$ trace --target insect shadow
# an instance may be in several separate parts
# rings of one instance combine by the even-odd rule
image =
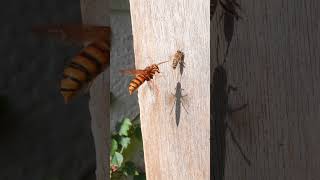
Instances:
[[[185,97],[186,99],[187,95],[183,95],[182,92],[184,89],[181,88],[181,84],[182,83],[178,82],[175,89],[175,94],[171,93],[172,97],[173,99],[174,97],[174,102],[171,109],[170,113],[171,115],[175,106],[175,118],[177,127],[179,126],[181,111],[181,105],[188,114],[187,108],[185,106],[186,102],[187,104]]]
[[[184,58],[184,54],[183,56],[183,60],[180,64],[179,62],[179,71],[181,76],[182,76],[185,66]]]
[[[219,22],[221,22],[223,16],[223,28],[225,39],[227,43],[227,47],[226,54],[228,53],[229,47],[231,43],[234,33],[235,20],[236,21],[243,18],[238,14],[237,9],[241,10],[241,7],[239,3],[235,0],[225,0],[225,3],[220,0],[219,0],[219,4],[220,4],[223,10],[223,13],[220,15]]]
[[[210,0],[210,19],[211,21],[216,11],[218,3],[218,0]]]
[[[244,159],[250,167],[251,163],[244,153],[231,128],[226,118],[231,115],[235,112],[243,109],[248,105],[246,104],[236,108],[231,108],[228,102],[230,92],[238,89],[228,84],[227,75],[227,71],[223,66],[226,61],[226,57],[221,65],[216,58],[218,65],[215,67],[213,75],[211,78],[210,91],[211,97],[210,106],[211,116],[210,131],[211,129],[210,136],[211,162],[211,176],[216,180],[224,180],[224,174],[226,154],[226,136],[227,130],[229,130],[231,138],[239,150]],[[218,58],[219,40],[219,36],[218,38],[218,45],[216,50],[217,52],[217,56]]]

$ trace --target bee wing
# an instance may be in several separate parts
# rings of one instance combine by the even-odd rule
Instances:
[[[74,43],[81,44],[86,42],[93,41],[103,40],[110,41],[111,28],[106,26],[95,26],[91,25],[75,24],[58,24],[56,25],[45,25],[35,26],[32,28],[32,32],[38,35],[43,35],[47,36],[66,41],[69,41]]]
[[[170,109],[170,115],[173,111],[174,107],[176,103],[176,94],[175,96],[172,92],[170,95],[169,93],[168,99],[168,103],[170,107],[171,111]]]
[[[188,97],[190,96],[184,95],[182,96],[181,97],[181,103],[186,112],[188,113],[188,109],[190,108],[190,99],[192,98]]]
[[[123,74],[128,74],[132,75],[145,74],[146,73],[145,70],[141,70],[134,69],[130,70],[120,70],[120,73]]]

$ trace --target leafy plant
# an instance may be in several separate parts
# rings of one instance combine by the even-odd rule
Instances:
[[[127,177],[133,177],[134,180],[145,180],[146,178],[144,170],[139,169],[136,164],[132,160],[137,153],[139,149],[142,149],[142,140],[140,124],[138,120],[140,116],[138,116],[132,120],[128,118],[124,118],[118,125],[116,129],[118,129],[112,135],[111,145],[110,158],[110,176],[111,180],[118,180]]]

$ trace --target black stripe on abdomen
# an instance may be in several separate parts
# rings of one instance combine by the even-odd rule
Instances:
[[[105,54],[107,51],[107,50],[101,47],[97,44],[96,43],[92,43],[91,46],[95,48],[96,49],[97,49],[101,52]]]
[[[77,82],[75,83],[79,84],[80,88],[81,87],[83,83],[81,83],[83,82],[78,79],[74,77],[64,74],[63,73],[63,78],[66,79],[70,79],[72,81]]]
[[[96,65],[97,71],[97,72],[101,72],[102,68],[102,65],[95,57],[84,51],[80,53],[80,57],[81,56],[85,58]]]
[[[140,86],[140,85],[135,82],[134,79],[130,82],[130,86],[131,86],[136,88]],[[134,85],[135,85],[135,86],[134,87]]]
[[[74,62],[70,62],[72,63],[68,66],[74,69],[76,69],[80,71],[85,73],[87,78],[85,79],[88,81],[90,81],[93,77],[92,73],[91,75],[90,73],[86,68],[86,67],[80,64]]]

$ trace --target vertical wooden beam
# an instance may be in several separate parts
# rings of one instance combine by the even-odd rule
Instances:
[[[185,67],[181,75],[179,68],[173,70],[170,63],[160,65],[161,74],[157,74],[151,82],[145,83],[140,87],[138,93],[145,158],[147,179],[152,180],[205,180],[210,179],[209,143],[210,131],[210,33],[209,23],[210,5],[209,0],[178,0],[166,1],[152,0],[144,1],[130,0],[130,4],[134,42],[135,62],[137,69],[142,69],[151,64],[167,60],[179,49],[185,53]],[[182,98],[181,95],[188,95]],[[179,91],[180,84],[182,90]]]
[[[96,174],[97,180],[105,180],[109,179],[109,153],[110,131],[109,105],[110,105],[109,97],[110,93],[110,72],[108,68],[96,78],[91,87],[90,92],[90,97],[89,108],[92,120],[92,131],[94,139],[95,144],[96,156]],[[110,25],[110,20],[109,16],[110,12],[109,8],[110,6],[109,0],[80,0],[83,23],[86,24],[108,26]]]
[[[213,33],[214,47],[217,42],[217,32],[220,36],[220,60],[222,59],[227,46],[227,41],[231,42],[227,60],[224,65],[228,76],[228,83],[238,87],[238,91],[230,94],[229,103],[234,106],[238,106],[244,103],[248,103],[248,107],[241,112],[235,114],[228,119],[236,137],[244,152],[251,161],[251,166],[248,166],[238,149],[232,141],[229,133],[227,134],[226,163],[224,171],[226,180],[242,179],[251,180],[263,180],[278,179],[285,180],[320,179],[320,158],[319,154],[320,148],[320,115],[319,111],[320,105],[320,62],[320,51],[319,14],[320,1],[316,0],[303,1],[297,0],[284,0],[256,1],[252,0],[242,1],[237,1],[242,7],[238,11],[244,19],[238,21],[223,17],[219,27],[217,21],[221,13],[221,6],[216,10]],[[216,56],[214,48],[212,56]]]

